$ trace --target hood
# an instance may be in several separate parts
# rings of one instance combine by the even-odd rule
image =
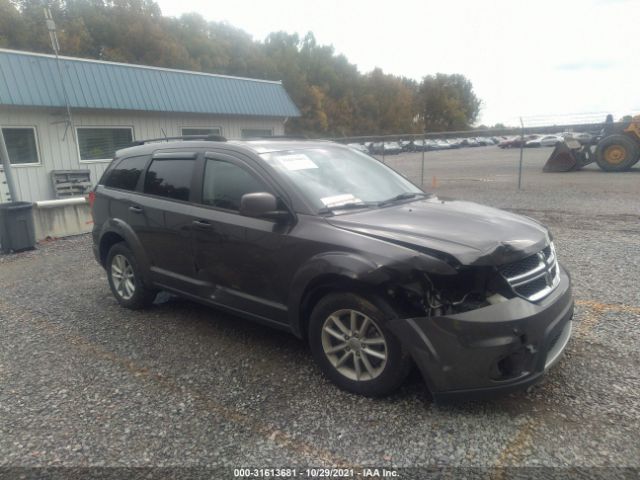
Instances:
[[[327,218],[328,222],[337,227],[387,241],[442,257],[452,257],[458,262],[464,265],[499,265],[512,262],[533,254],[543,249],[550,241],[548,230],[541,224],[530,218],[470,202],[440,199],[434,196],[428,198],[388,207],[360,211]]]

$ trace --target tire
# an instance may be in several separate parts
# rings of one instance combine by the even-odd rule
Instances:
[[[139,266],[134,255],[125,242],[121,242],[112,246],[107,256],[106,267],[109,285],[114,296],[120,305],[133,310],[142,309],[151,305],[157,294],[157,290],[145,286],[143,282]],[[128,275],[129,282],[124,281]]]
[[[309,341],[314,359],[325,375],[341,389],[361,395],[375,397],[388,395],[397,389],[406,379],[411,367],[411,357],[392,333],[386,328],[386,322],[398,317],[385,302],[375,297],[368,299],[352,293],[332,293],[321,299],[314,308],[309,321]],[[352,312],[355,312],[355,329],[350,325]],[[342,328],[335,321],[336,317],[341,322]],[[346,339],[346,334],[357,332]]]
[[[640,154],[640,146],[633,140],[626,135],[618,134],[613,134],[602,139],[598,144],[596,151],[596,161],[599,167],[605,171],[622,171],[627,170],[638,161]]]

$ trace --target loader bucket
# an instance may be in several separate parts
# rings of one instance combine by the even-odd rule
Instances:
[[[573,142],[559,142],[556,146],[543,168],[543,172],[566,172],[580,169],[581,168],[592,161],[587,154],[588,152],[578,144]]]

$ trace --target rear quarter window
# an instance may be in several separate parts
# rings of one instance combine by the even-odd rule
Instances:
[[[146,165],[149,158],[148,156],[137,156],[123,159],[115,166],[107,176],[104,182],[104,186],[108,187],[131,191],[135,190],[139,179]]]

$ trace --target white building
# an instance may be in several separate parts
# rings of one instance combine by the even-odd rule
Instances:
[[[301,115],[280,82],[226,76],[75,58],[60,57],[58,64],[54,56],[0,49],[0,125],[8,150],[18,198],[24,201],[36,201],[56,198],[51,173],[73,170],[89,171],[92,185],[98,180],[117,149],[124,147],[135,140],[186,135],[217,134],[231,139],[284,134],[286,118]],[[9,201],[9,196],[4,174],[0,170],[0,202]],[[67,115],[67,105],[72,115]]]

